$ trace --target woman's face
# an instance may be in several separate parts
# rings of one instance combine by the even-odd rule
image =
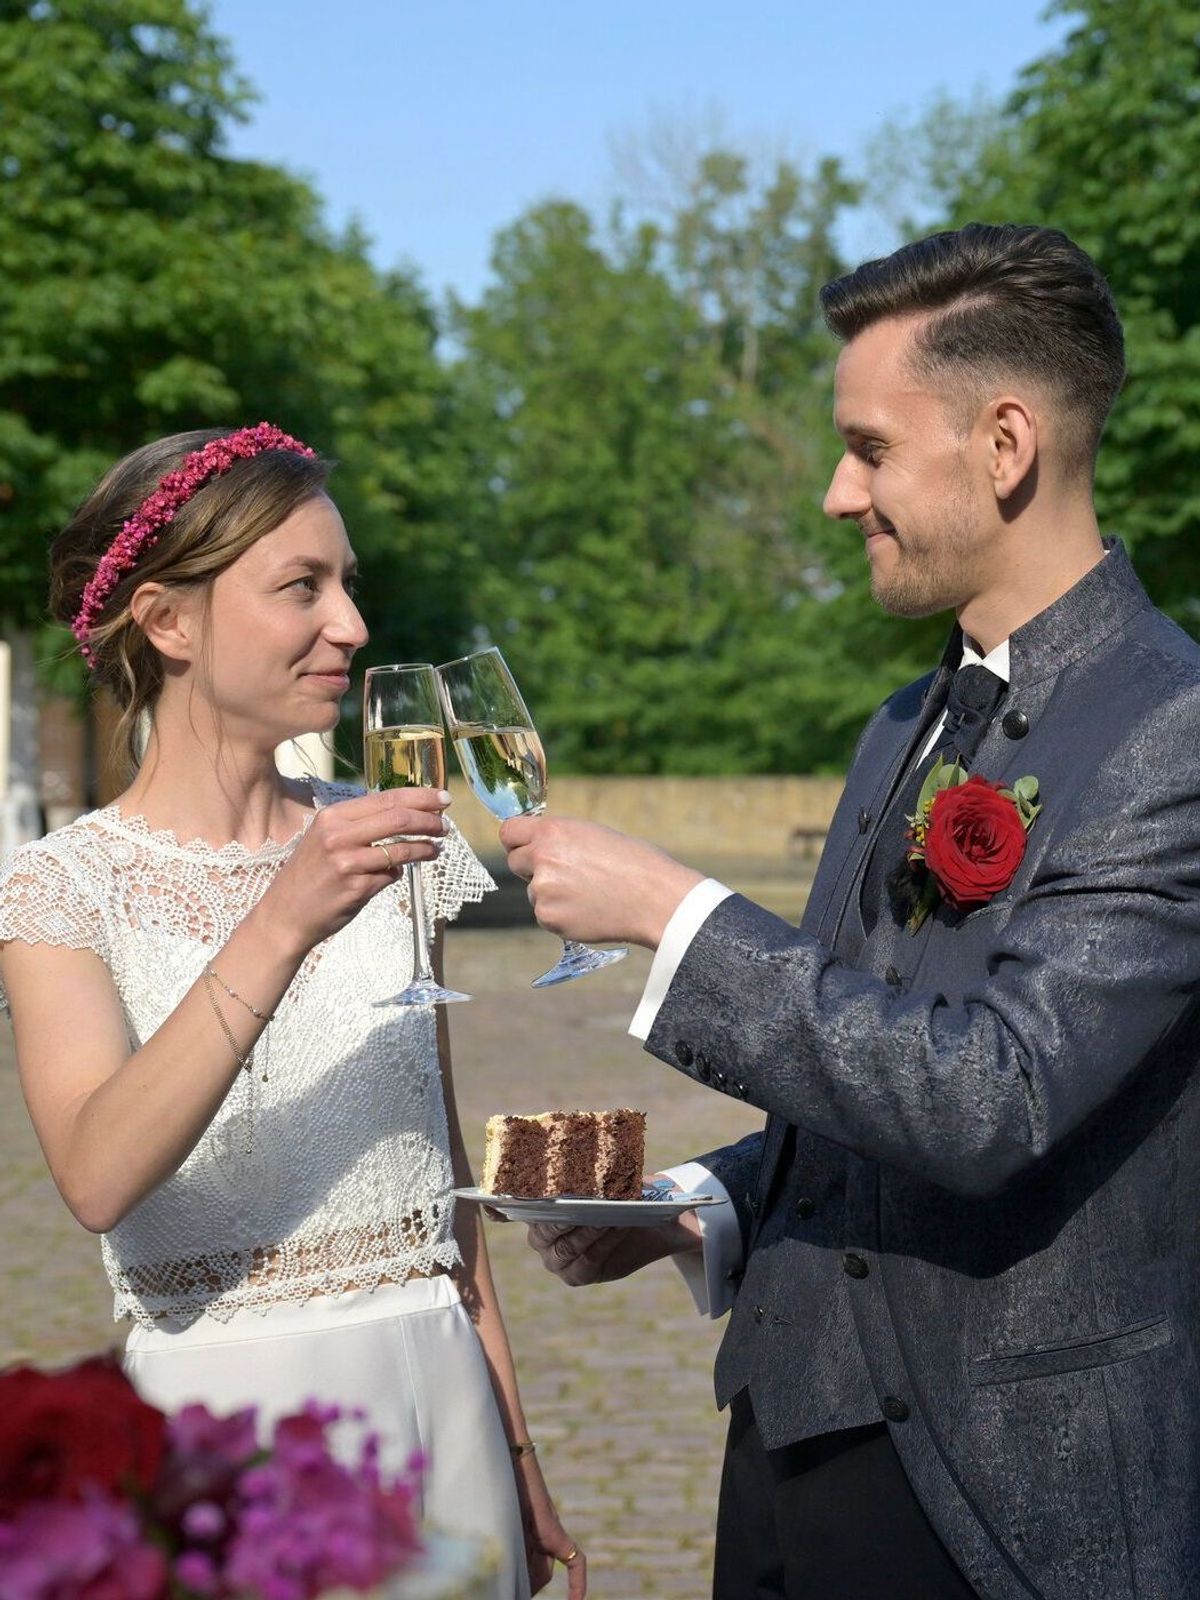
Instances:
[[[300,506],[284,522],[257,542],[213,581],[205,648],[196,672],[219,712],[224,733],[276,744],[304,732],[330,730],[337,724],[340,701],[349,687],[350,661],[369,636],[353,598],[356,562],[339,512],[327,495],[320,494]]]

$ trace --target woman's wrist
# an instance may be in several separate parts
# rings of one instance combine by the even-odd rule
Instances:
[[[253,930],[257,949],[268,951],[272,958],[282,966],[292,968],[293,975],[316,941],[307,941],[292,919],[284,915],[276,915],[271,899],[270,888],[243,919],[242,926]]]

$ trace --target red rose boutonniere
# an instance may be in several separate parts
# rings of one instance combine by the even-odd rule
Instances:
[[[911,908],[906,925],[909,933],[915,933],[941,899],[958,911],[966,911],[985,903],[1011,883],[1025,854],[1028,831],[1040,811],[1038,779],[1025,775],[1008,789],[977,775],[968,775],[959,762],[946,763],[939,757],[923,784],[909,829],[907,898]]]

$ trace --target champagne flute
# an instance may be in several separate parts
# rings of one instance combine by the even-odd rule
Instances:
[[[498,648],[492,647],[438,666],[436,676],[446,720],[465,778],[478,799],[501,821],[523,814],[539,815],[545,809],[547,780],[543,747],[516,684]],[[564,940],[561,959],[531,984],[535,989],[565,982],[618,961],[628,953],[624,947],[601,951],[572,940]]]
[[[366,784],[372,792],[407,787],[445,787],[444,733],[433,666],[426,664],[401,664],[369,668],[365,676],[363,729]],[[437,982],[432,969],[420,864],[407,862],[405,870],[413,937],[414,967],[411,982],[400,992],[382,1005],[423,1006],[469,1000],[469,995],[445,988]]]

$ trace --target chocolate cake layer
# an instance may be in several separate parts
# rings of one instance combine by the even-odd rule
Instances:
[[[533,1116],[497,1115],[488,1120],[482,1189],[488,1193],[522,1198],[549,1198],[563,1196],[637,1199],[641,1197],[644,1160],[645,1114],[628,1108],[602,1112],[552,1111]]]

